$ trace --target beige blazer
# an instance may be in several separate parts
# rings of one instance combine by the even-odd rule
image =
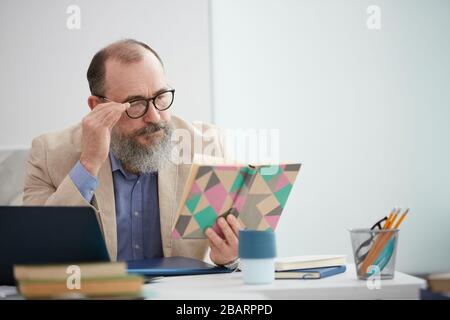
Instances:
[[[68,174],[80,158],[82,130],[81,123],[61,131],[42,135],[33,140],[27,164],[24,191],[24,205],[69,206],[90,206],[94,208],[104,237],[109,254],[112,260],[117,260],[117,236],[115,202],[112,174],[109,158],[100,169],[98,177],[98,187],[94,195],[91,206],[81,195]],[[175,222],[177,209],[190,168],[190,164],[177,164],[170,162],[166,167],[158,173],[158,185],[161,231],[164,256],[184,256],[209,261],[207,241],[202,239],[186,240],[174,240],[171,236],[172,227]],[[217,150],[222,150],[222,144],[218,136],[205,138],[205,131],[210,132],[218,129],[210,125],[199,123],[189,123],[173,115],[172,120],[175,127],[190,133],[191,141],[202,141],[204,145],[214,143]],[[193,146],[190,151],[191,160],[194,153]]]

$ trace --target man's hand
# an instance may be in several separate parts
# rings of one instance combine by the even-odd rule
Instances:
[[[129,107],[129,103],[122,104],[113,102],[106,103],[97,105],[88,115],[83,118],[82,123],[82,150],[80,160],[81,164],[85,167],[87,171],[94,176],[97,176],[101,166],[107,159],[109,151],[111,136],[111,131],[120,118],[124,111]]]
[[[239,231],[242,227],[236,217],[231,214],[229,214],[226,219],[221,216],[218,220],[218,224],[222,231],[224,238],[220,237],[212,228],[208,228],[205,232],[206,236],[208,237],[209,243],[211,249],[210,253],[210,257],[213,262],[218,265],[224,265],[234,261],[238,256],[238,243]]]

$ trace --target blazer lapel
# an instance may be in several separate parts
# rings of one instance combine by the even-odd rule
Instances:
[[[175,216],[175,212],[177,209],[177,196],[179,179],[178,174],[178,166],[171,161],[166,165],[167,166],[158,172],[158,193],[160,217],[161,233],[164,256],[171,256],[172,250],[172,228]]]
[[[117,231],[116,222],[115,201],[111,166],[109,158],[108,158],[100,169],[98,177],[98,187],[95,193],[95,197],[99,211],[99,216],[105,240],[110,256],[114,262],[117,258]]]

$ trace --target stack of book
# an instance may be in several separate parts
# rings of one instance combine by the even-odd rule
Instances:
[[[446,299],[446,300],[450,299],[450,272],[448,273],[433,273],[427,277],[428,291],[430,292],[429,296],[433,295],[431,299]]]
[[[428,276],[427,280],[429,289],[433,292],[446,293],[450,293],[450,272],[448,273],[435,273]]]
[[[105,298],[140,298],[142,285],[144,281],[144,277],[128,274],[126,263],[120,262],[106,262],[104,263],[90,263],[66,265],[18,265],[14,266],[14,274],[17,284],[18,290],[22,296],[28,299],[40,299]]]
[[[311,255],[309,256],[299,256],[279,258],[275,259],[275,279],[319,279],[346,272],[346,255]]]

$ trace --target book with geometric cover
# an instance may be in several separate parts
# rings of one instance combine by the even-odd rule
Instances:
[[[177,218],[173,227],[172,236],[176,239],[201,239],[206,238],[203,232],[211,226],[220,236],[222,232],[216,221],[218,217],[234,214],[245,228],[255,230],[275,230],[299,171],[301,164],[294,163],[293,164],[261,165],[193,164],[191,169],[177,213]]]

